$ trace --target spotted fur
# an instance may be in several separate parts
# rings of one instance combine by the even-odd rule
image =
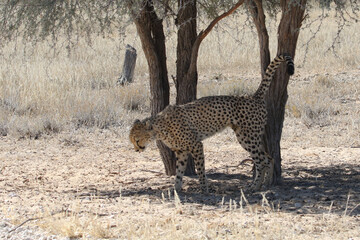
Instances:
[[[255,165],[255,177],[251,187],[254,190],[258,190],[264,185],[269,186],[272,182],[274,161],[270,155],[266,153],[262,138],[267,120],[267,113],[264,96],[267,91],[276,70],[282,62],[286,61],[288,74],[292,75],[294,72],[294,66],[292,58],[287,55],[279,55],[271,62],[266,71],[265,76],[255,94],[251,96],[214,96],[204,97],[189,103],[182,105],[168,106],[161,112],[155,116],[140,121],[136,120],[133,125],[129,135],[130,139],[133,144],[136,151],[143,151],[147,143],[152,139],[160,140],[166,144],[171,150],[175,152],[177,158],[176,169],[175,189],[180,192],[182,185],[182,179],[185,171],[187,158],[189,154],[193,157],[195,164],[201,187],[204,191],[208,191],[208,187],[205,172],[205,166],[202,139],[203,140],[221,131],[227,127],[231,127],[234,131],[239,142],[244,149],[250,153]]]

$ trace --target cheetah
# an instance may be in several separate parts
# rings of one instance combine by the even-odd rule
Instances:
[[[200,186],[203,191],[208,192],[208,186],[205,171],[205,166],[202,140],[203,140],[223,130],[228,127],[231,127],[235,133],[238,141],[241,145],[250,155],[254,163],[255,169],[255,176],[249,190],[254,191],[260,190],[262,186],[268,187],[272,182],[274,162],[273,158],[265,151],[263,140],[264,129],[267,122],[267,113],[265,101],[265,95],[270,85],[272,79],[276,70],[282,62],[286,62],[287,66],[287,73],[291,76],[294,72],[294,64],[292,58],[286,54],[276,56],[266,70],[265,75],[255,94],[248,96],[210,96],[201,98],[189,103],[181,105],[169,105],[161,112],[154,116],[142,120],[142,121],[136,119],[130,131],[129,138],[137,152],[143,151],[150,140],[160,140],[172,150],[176,156],[176,167],[175,190],[181,191],[183,177],[187,163],[187,159],[189,154],[193,157],[197,174],[199,178]]]

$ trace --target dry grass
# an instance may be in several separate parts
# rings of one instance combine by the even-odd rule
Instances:
[[[304,29],[301,33],[296,60],[296,74],[289,82],[289,96],[283,135],[283,161],[286,183],[283,190],[276,189],[268,194],[281,194],[266,199],[247,196],[249,203],[241,197],[239,189],[250,181],[249,169],[237,167],[238,160],[247,157],[228,130],[204,143],[208,172],[212,174],[219,173],[224,175],[211,178],[212,194],[205,196],[197,192],[197,179],[185,178],[185,191],[177,197],[167,191],[171,184],[169,178],[163,174],[160,158],[154,144],[143,155],[134,155],[126,137],[134,118],[142,118],[149,115],[149,90],[146,64],[137,35],[130,29],[126,40],[139,50],[134,84],[123,87],[116,86],[116,81],[120,73],[124,54],[123,43],[100,38],[95,39],[92,48],[82,45],[68,58],[63,52],[55,56],[46,43],[28,52],[19,43],[15,51],[12,45],[5,49],[0,59],[0,203],[3,216],[17,224],[33,216],[42,218],[31,223],[50,233],[75,238],[170,239],[359,239],[359,194],[358,161],[360,141],[360,97],[360,49],[355,47],[360,37],[356,24],[345,29],[337,49],[339,58],[327,51],[337,31],[335,23],[329,18],[315,40],[311,42],[306,62],[302,64],[305,47],[301,47],[310,38],[310,29]],[[228,19],[205,39],[199,54],[199,96],[226,94],[249,94],[255,90],[260,80],[257,46],[256,35],[251,30],[234,28],[234,19]],[[169,76],[175,72],[175,35],[168,35]],[[276,23],[270,20],[269,27],[272,38],[272,54],[275,50]],[[328,182],[335,184],[344,180],[343,192],[334,187],[322,188]],[[313,181],[303,188],[304,178]],[[347,184],[352,197],[347,201]],[[336,174],[331,172],[335,169],[341,169]],[[292,197],[286,198],[294,190]]]
[[[124,41],[131,43],[139,50],[139,56],[137,61],[135,83],[130,86],[122,88],[116,86],[116,80],[120,74],[123,54],[123,43],[106,39],[95,37],[93,47],[88,47],[85,43],[81,43],[79,47],[73,51],[70,57],[66,56],[67,51],[60,51],[56,56],[49,45],[44,43],[35,48],[24,46],[20,43],[8,46],[3,52],[0,62],[1,83],[0,88],[0,133],[13,135],[19,137],[28,137],[37,138],[41,135],[70,128],[85,126],[93,126],[104,128],[123,124],[134,118],[132,110],[148,111],[149,101],[147,70],[147,65],[143,55],[139,41],[134,29],[129,29],[129,35]],[[259,61],[258,52],[253,50],[258,48],[255,33],[247,27],[243,29],[235,23],[244,22],[244,17],[238,17],[224,22],[206,38],[200,49],[199,62],[199,71],[201,78],[199,89],[199,96],[218,94],[240,94],[252,92],[259,83]],[[297,71],[302,76],[306,74],[333,73],[358,69],[360,62],[360,50],[356,47],[359,37],[355,24],[346,28],[341,36],[341,44],[335,47],[340,54],[339,59],[330,51],[325,51],[330,47],[337,32],[336,22],[329,18],[324,21],[325,28],[321,29],[317,36],[310,44],[305,64],[301,63],[305,53],[305,44],[311,36],[311,29],[306,28],[301,33],[296,59]],[[168,33],[168,50],[169,76],[175,73],[175,34]],[[276,48],[276,24],[275,20],[269,20],[269,26],[273,53]],[[310,109],[307,115],[317,114],[322,109]],[[298,95],[304,95],[299,89]],[[308,101],[318,101],[313,98]]]
[[[136,239],[300,239],[356,239],[359,233],[354,217],[329,213],[317,215],[294,215],[283,213],[265,206],[238,206],[236,201],[231,200],[227,203],[211,208],[194,208],[194,205],[179,204],[175,206],[174,200],[167,200],[162,203],[150,203],[156,206],[149,206],[149,203],[137,202],[135,206],[120,200],[117,206],[121,209],[129,208],[136,211],[146,212],[145,216],[138,212],[135,217],[125,216],[118,214],[108,217],[100,217],[82,214],[60,215],[45,218],[36,224],[52,233],[73,238],[85,238],[92,237],[99,238]]]

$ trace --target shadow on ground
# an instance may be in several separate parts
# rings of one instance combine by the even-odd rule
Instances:
[[[283,211],[292,211],[301,214],[313,213],[317,214],[329,212],[351,215],[360,215],[360,165],[343,164],[330,167],[309,168],[299,167],[285,168],[283,171],[284,180],[281,186],[276,186],[267,191],[255,193],[247,193],[245,190],[245,196],[249,204],[261,204],[264,196],[273,208]],[[235,174],[210,172],[207,175],[210,187],[210,194],[205,194],[199,191],[198,181],[196,176],[184,178],[183,192],[178,194],[183,203],[193,203],[211,205],[216,205],[222,202],[229,203],[230,199],[235,200],[239,204],[241,197],[241,189],[246,189],[246,185],[251,183],[251,174],[245,172],[244,174],[238,173]],[[172,186],[170,179],[166,177],[154,176],[161,179],[157,182],[150,182],[150,180],[155,181],[157,179],[133,179],[132,183],[128,185],[121,190],[103,190],[92,187],[88,187],[77,193],[77,197],[81,198],[88,197],[107,198],[128,197],[141,197],[146,196],[150,198],[162,198],[164,195],[169,196],[169,191]],[[173,196],[173,191],[170,196]]]

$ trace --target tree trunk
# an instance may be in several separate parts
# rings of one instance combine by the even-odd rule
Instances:
[[[286,66],[281,66],[276,72],[271,84],[267,98],[268,122],[265,131],[265,142],[268,153],[275,159],[274,176],[274,184],[281,184],[282,180],[281,175],[281,158],[280,143],[282,132],[285,111],[285,107],[288,97],[287,89],[289,78],[289,76],[286,72]],[[278,47],[277,54],[284,53],[288,53],[295,59],[295,55],[296,47],[302,21],[303,21],[306,3],[306,0],[301,0],[295,4],[290,0],[282,0],[281,3],[282,15],[278,30]]]
[[[153,1],[145,0],[142,5],[143,6],[139,13],[133,14],[137,30],[141,40],[143,50],[148,63],[150,79],[151,103],[151,114],[154,115],[163,110],[169,103],[169,86],[166,59],[165,36],[163,30],[162,20],[158,18],[154,10]],[[175,164],[175,156],[173,152],[161,142],[157,140],[157,144],[164,164],[167,175],[175,175],[176,171]]]
[[[124,62],[123,66],[122,73],[117,82],[118,84],[123,85],[129,83],[131,83],[133,80],[134,72],[136,61],[137,56],[136,49],[130,45],[128,43],[126,46],[126,50]]]
[[[262,2],[262,0],[254,0],[248,2],[248,9],[249,9],[256,27],[258,35],[259,45],[260,50],[261,72],[262,78],[264,78],[266,69],[270,63],[269,37],[265,22],[266,17],[265,16],[263,7]]]
[[[287,87],[289,79],[289,76],[286,72],[286,67],[282,66],[276,72],[269,89],[266,100],[267,104],[268,118],[267,124],[265,128],[265,133],[264,140],[267,151],[275,160],[274,175],[274,185],[280,184],[282,180],[281,175],[281,158],[280,143],[282,132],[286,102],[288,97],[287,92]],[[294,59],[298,36],[303,18],[306,4],[306,0],[300,0],[300,2],[296,3],[289,0],[281,0],[282,16],[278,30],[278,47],[277,54],[284,53],[289,53]],[[253,0],[248,2],[248,7],[250,11],[258,33],[260,52],[262,77],[264,77],[264,73],[270,62],[269,42],[269,38],[265,23],[265,17],[262,2],[262,0]]]
[[[196,68],[189,72],[190,69],[192,52],[194,44],[197,38],[197,34],[196,17],[197,17],[196,0],[178,0],[179,7],[179,11],[177,17],[178,32],[177,45],[177,60],[176,65],[177,69],[176,78],[176,87],[177,93],[176,100],[176,104],[183,104],[192,101],[196,99],[197,82],[197,70]]]
[[[176,75],[176,104],[184,104],[192,101],[196,99],[198,75],[196,65],[194,69],[190,69],[190,65],[195,63],[191,63],[191,59],[193,47],[197,37],[197,33],[196,18],[197,17],[196,0],[179,0],[178,3],[179,10],[177,16],[177,24],[179,28],[177,35],[177,59],[176,66],[177,70]],[[194,175],[195,171],[194,162],[191,156],[189,156],[188,162],[186,170],[185,175]]]

